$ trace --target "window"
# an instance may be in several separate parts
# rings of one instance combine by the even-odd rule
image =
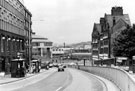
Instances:
[[[17,19],[15,15],[14,17],[14,23],[16,26],[16,19]]]
[[[103,54],[103,48],[100,49],[100,54]]]
[[[108,48],[104,48],[104,53],[108,54]]]
[[[104,43],[104,45],[108,45],[108,40],[105,40]]]
[[[2,8],[0,6],[0,20],[1,18]]]
[[[98,48],[98,44],[93,44],[93,48]]]
[[[98,55],[98,51],[93,51],[93,55]]]
[[[12,41],[13,45],[13,50],[15,51],[16,50],[16,46],[15,39],[12,40],[13,42]]]
[[[103,46],[103,41],[100,41],[100,45]]]
[[[37,43],[32,43],[33,46],[39,46],[41,44]]]
[[[4,52],[4,41],[5,37],[1,37],[1,52]]]
[[[3,13],[5,14],[3,14],[4,16],[4,20],[7,21],[7,11],[5,9]]]
[[[10,12],[9,17],[9,23],[12,23],[12,14]]]

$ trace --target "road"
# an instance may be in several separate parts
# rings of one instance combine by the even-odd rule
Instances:
[[[68,71],[62,72],[56,72],[58,71],[55,72],[48,77],[44,79],[43,78],[40,82],[39,80],[38,82],[24,87],[20,89],[14,90],[15,91],[54,91],[60,87],[61,86],[66,87],[64,86],[68,85],[68,82],[72,81],[70,80],[71,76],[69,72]]]
[[[30,81],[28,77],[28,80],[25,81],[21,84],[24,85],[17,88],[14,87],[14,90],[12,87],[12,91],[106,91],[107,89],[106,90],[106,85],[100,80],[96,77],[85,72],[73,69],[66,68],[64,72],[57,72],[57,69],[53,69],[51,72],[45,73],[41,73],[38,78],[38,76],[35,78],[29,78],[31,79]],[[7,85],[5,87],[7,86],[8,88],[14,85],[15,86],[17,87],[19,82],[17,82],[17,83]],[[3,90],[0,91],[11,91],[8,89],[6,90],[3,89]],[[39,79],[41,80],[36,80]]]

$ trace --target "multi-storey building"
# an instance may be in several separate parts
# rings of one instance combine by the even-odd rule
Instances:
[[[62,47],[53,47],[52,50],[52,60],[55,62],[60,62],[64,56],[65,52],[64,48]]]
[[[29,11],[29,10],[25,8],[25,10],[24,8],[25,12],[24,25],[24,31],[25,29],[24,34],[26,38],[25,45],[25,57],[28,61],[27,60],[28,63],[26,64],[29,64],[31,60],[32,56],[32,44],[31,46],[32,42],[32,27],[31,29],[32,25],[32,20],[31,19],[32,15]]]
[[[71,56],[70,54],[71,59],[83,60],[87,60],[85,59],[90,60],[91,58],[91,49],[87,48],[74,48],[76,49],[71,49]]]
[[[101,28],[100,24],[96,24],[95,22],[93,29],[92,38],[92,43],[91,41],[92,47],[92,59],[94,60],[98,60],[99,58],[99,52],[103,52],[101,51],[103,50],[99,51],[99,48],[100,38],[101,32]],[[101,44],[101,46],[102,46],[102,45]],[[100,54],[100,56],[101,56],[101,55]]]
[[[113,48],[112,43],[114,42],[112,42],[114,38],[116,38],[119,33],[123,30],[127,28],[128,25],[131,26],[130,19],[129,20],[129,15],[127,14],[123,14],[123,10],[122,7],[112,7],[111,14],[105,14],[105,16],[101,18],[100,17],[100,21],[99,25],[101,28],[101,32],[96,33],[95,28],[93,30],[92,37],[92,46],[93,56],[93,60],[98,63],[100,61],[95,61],[94,57],[95,55],[98,56],[98,60],[105,60],[102,62],[106,62],[105,61],[106,60],[110,59],[109,60],[112,58],[114,58],[112,48]],[[97,50],[98,52],[96,54],[94,53],[95,47],[96,44],[98,46],[98,50]],[[95,44],[95,40],[98,40],[97,44],[96,42]],[[108,62],[106,63],[110,64],[110,62]],[[112,63],[115,61],[111,61]],[[100,32],[100,29],[96,29],[99,30]],[[94,36],[99,36],[97,37]],[[94,26],[95,27],[95,23]]]
[[[20,53],[22,53],[24,58],[26,59],[26,55],[28,51],[27,50],[27,45],[29,45],[28,41],[30,40],[31,26],[31,19],[32,15],[31,14],[22,3],[18,0],[0,0],[0,72],[4,72],[9,73],[11,69],[11,60],[17,58],[17,54]],[[29,22],[26,24],[25,25],[25,20]]]
[[[46,38],[33,34],[32,37],[32,58],[41,59],[41,61],[49,61],[50,60],[52,55],[51,50],[53,44],[54,43],[50,41]]]

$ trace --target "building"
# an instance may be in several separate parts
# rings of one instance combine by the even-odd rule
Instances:
[[[99,51],[102,47],[101,48],[99,44],[100,42],[101,29],[101,25],[99,24],[94,23],[93,31],[92,36],[92,44],[91,42],[92,46],[92,59],[95,60],[99,60],[99,56],[101,56],[99,52],[100,52],[103,50]]]
[[[102,63],[110,64],[114,63],[114,58],[112,48],[113,48],[112,44],[113,46],[113,39],[116,38],[119,33],[123,30],[127,28],[127,26],[131,26],[131,21],[130,23],[129,15],[127,14],[123,14],[123,8],[121,7],[112,7],[111,14],[105,14],[104,17],[100,18],[100,22],[96,24],[94,24],[94,26],[92,34],[92,58],[95,63],[100,63],[102,59]],[[108,60],[112,60],[111,62]]]
[[[52,57],[51,49],[53,44],[54,43],[48,40],[48,39],[41,36],[40,36],[33,34],[32,37],[32,58],[39,59],[41,59],[41,61],[47,61],[51,60],[51,55]]]
[[[31,19],[32,15],[29,11],[29,10],[25,8],[24,11],[25,9],[25,13],[24,24],[24,28],[25,32],[24,33],[26,37],[25,46],[25,56],[26,60],[29,60],[27,61],[26,61],[28,65],[29,63],[30,65],[30,63],[32,56],[32,44],[31,46],[32,42],[32,20]]]
[[[66,46],[62,47],[64,46],[60,46],[58,47],[52,47],[52,60],[55,62],[63,62],[60,60],[65,60],[69,58],[69,54],[71,53],[71,49],[73,49],[68,46]]]
[[[72,49],[71,52],[71,59],[82,60],[86,59],[89,60],[91,59],[91,49],[87,48],[74,48],[76,49]]]
[[[19,0],[0,0],[0,72],[10,73],[11,67],[11,63],[12,59],[16,59],[20,53],[22,54],[21,56],[25,59],[27,54],[30,54],[27,47],[29,45],[28,41],[30,40],[31,32],[31,23],[32,25],[31,19],[32,15],[26,8]],[[25,21],[29,21],[27,23],[27,25]],[[27,62],[30,60],[26,60],[24,60]]]
[[[65,49],[66,48],[60,47],[53,47],[52,50],[52,60],[55,62],[59,62],[63,59],[65,52],[64,48]]]

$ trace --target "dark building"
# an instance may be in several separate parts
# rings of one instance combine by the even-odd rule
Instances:
[[[94,23],[93,31],[92,36],[92,56],[93,60],[99,60],[99,52],[102,52],[98,50],[100,50],[100,45],[98,44],[100,44],[101,30],[101,25],[99,24]]]
[[[94,26],[92,36],[92,49],[93,61],[94,61],[98,63],[100,60],[104,60],[103,62],[105,62],[105,60],[111,59],[116,58],[113,55],[112,47],[113,49],[112,43],[114,42],[112,42],[114,38],[116,38],[119,33],[123,30],[127,28],[127,25],[131,26],[130,19],[129,20],[129,15],[127,14],[123,14],[123,10],[122,7],[112,7],[111,14],[105,14],[104,17],[100,18],[100,23],[98,24],[94,24]],[[95,49],[96,47],[97,49],[96,51],[99,51],[97,52],[95,52]],[[108,62],[106,62],[110,64],[112,63]],[[100,26],[100,28],[97,27]],[[96,61],[95,59],[96,56]]]
[[[11,67],[11,62],[12,60],[17,58],[18,54],[22,54],[21,56],[26,59],[27,59],[27,55],[28,53],[30,57],[30,51],[28,51],[30,47],[29,46],[30,43],[29,40],[31,41],[31,31],[32,33],[31,26],[32,23],[31,20],[32,15],[31,14],[22,3],[18,0],[0,0],[0,72],[10,73]],[[30,60],[26,60],[27,63]]]

